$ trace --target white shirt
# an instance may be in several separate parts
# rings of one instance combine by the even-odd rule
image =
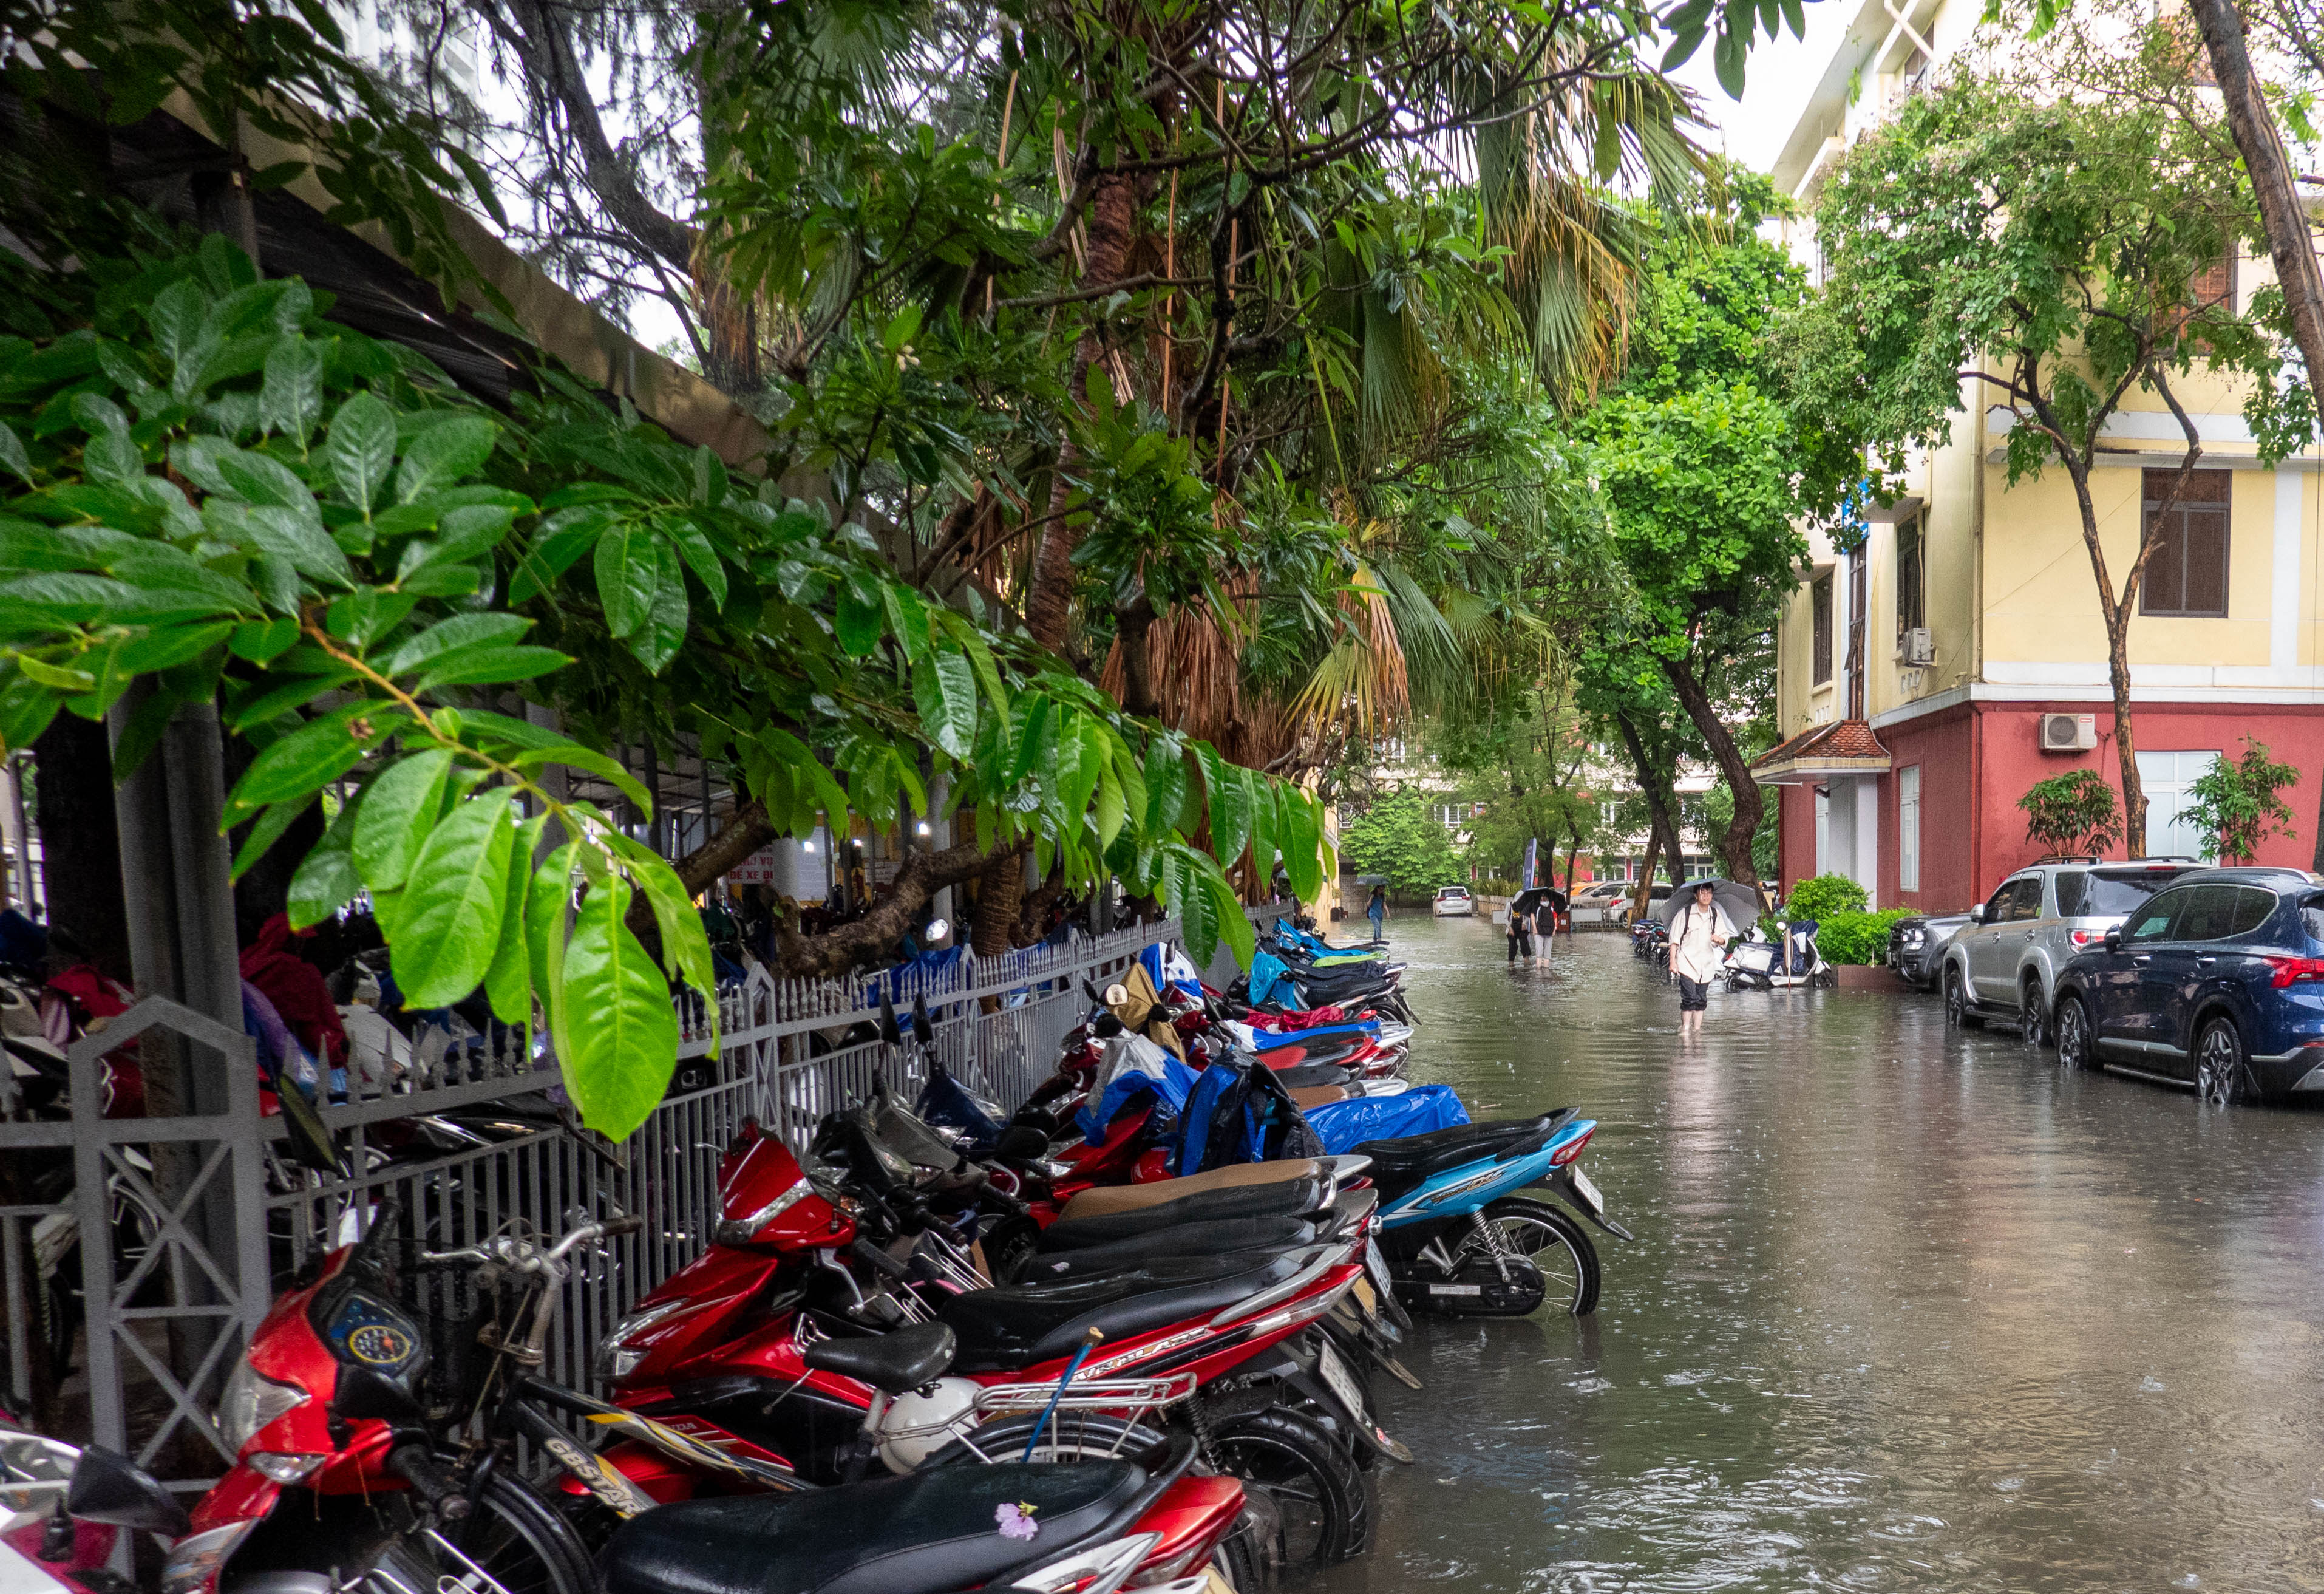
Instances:
[[[1713,943],[1714,935],[1731,940],[1735,932],[1730,921],[1715,901],[1707,914],[1691,901],[1681,908],[1674,919],[1671,965],[1675,973],[1699,983],[1707,983],[1715,977],[1722,962],[1723,950]]]

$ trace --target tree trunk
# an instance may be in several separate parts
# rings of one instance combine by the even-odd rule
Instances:
[[[38,828],[42,845],[44,893],[51,929],[69,935],[99,969],[127,984],[133,972],[119,838],[114,802],[109,742],[105,726],[66,712],[58,716],[33,745]]]
[[[1752,777],[1746,760],[1699,679],[1683,661],[1664,660],[1663,668],[1681,704],[1711,750],[1733,798],[1732,811],[1724,833],[1719,839],[1719,851],[1729,878],[1753,885],[1763,914],[1770,905],[1758,885],[1758,876],[1754,857],[1754,839],[1766,811],[1765,795]]]
[[[1068,630],[1075,574],[1072,562],[1082,533],[1065,516],[1071,493],[1069,476],[1077,452],[1069,440],[1061,447],[1025,610],[1028,628],[1035,641],[1054,651],[1061,651]],[[1131,240],[1137,206],[1134,179],[1111,176],[1098,182],[1088,211],[1088,245],[1079,284],[1087,287],[1118,279]],[[1069,393],[1076,401],[1084,393],[1089,372],[1101,352],[1099,335],[1093,330],[1084,333],[1076,346]]]
[[[2324,273],[2316,257],[2310,224],[2278,134],[2249,60],[2242,20],[2231,0],[2190,0],[2190,6],[2209,53],[2230,130],[2251,180],[2294,341],[2309,373],[2324,373]],[[2324,793],[2320,793],[2313,867],[2324,872]]]
[[[1665,773],[1650,758],[1642,736],[1634,721],[1627,716],[1617,716],[1617,721],[1637,773],[1648,805],[1653,834],[1668,861],[1674,885],[1683,878],[1684,855],[1680,833],[1674,812],[1674,770]],[[1652,867],[1650,851],[1646,880],[1651,885]]]
[[[779,834],[761,802],[752,800],[742,802],[711,838],[673,866],[688,895],[698,895]]]
[[[972,841],[937,852],[911,852],[901,864],[891,893],[860,919],[811,938],[799,936],[784,919],[776,924],[779,956],[786,974],[818,978],[842,974],[860,965],[883,960],[899,938],[913,929],[938,890],[969,878],[988,867],[988,855]],[[1012,862],[1020,856],[1013,847],[1001,855]]]
[[[973,917],[971,947],[979,958],[997,956],[1012,950],[1019,914],[1024,897],[1022,845],[1010,846],[990,856],[979,873],[978,899]]]
[[[1157,616],[1149,598],[1142,593],[1133,604],[1115,609],[1117,634],[1123,668],[1123,709],[1133,715],[1150,718],[1159,717],[1158,696],[1154,687],[1151,654],[1151,629]]]
[[[1651,904],[1651,887],[1661,845],[1661,839],[1658,832],[1650,831],[1641,873],[1633,894],[1633,918],[1647,913]]]
[[[2107,621],[2109,642],[2109,673],[2113,701],[2116,745],[2124,803],[2124,831],[2126,858],[2148,857],[2146,832],[2147,802],[2136,764],[2130,694],[2130,670],[2127,655],[2130,604],[2115,605]]]

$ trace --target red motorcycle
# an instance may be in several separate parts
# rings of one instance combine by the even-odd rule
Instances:
[[[644,1299],[601,1348],[599,1369],[618,1405],[725,1454],[783,1467],[816,1484],[849,1481],[876,1460],[890,1470],[1021,1455],[1106,1453],[1166,1423],[1207,1430],[1211,1463],[1287,1491],[1296,1474],[1310,1515],[1270,1528],[1265,1555],[1334,1561],[1360,1549],[1369,1524],[1353,1455],[1358,1447],[1404,1455],[1370,1419],[1361,1352],[1312,1329],[1323,1321],[1349,1334],[1376,1298],[1365,1278],[1373,1192],[1338,1190],[1330,1171],[1313,1163],[1246,1166],[1160,1184],[1090,1191],[1043,1232],[1013,1285],[990,1285],[979,1240],[954,1238],[922,1208],[907,1225],[891,1219],[911,1198],[899,1169],[890,1189],[807,1176],[787,1147],[748,1124],[720,1167],[723,1217],[709,1251]],[[676,1463],[650,1443],[613,1444],[605,1459],[659,1500],[733,1487],[730,1480]],[[872,1163],[887,1148],[872,1145],[849,1160]]]

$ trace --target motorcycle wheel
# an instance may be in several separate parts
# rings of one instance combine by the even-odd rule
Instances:
[[[592,1594],[595,1580],[589,1553],[572,1525],[532,1487],[514,1478],[497,1473],[488,1478],[470,1516],[444,1535],[507,1594]],[[439,1550],[435,1556],[447,1581],[466,1581],[469,1570]]]
[[[1261,1489],[1280,1515],[1272,1542],[1255,1546],[1264,1571],[1277,1576],[1296,1567],[1333,1564],[1353,1558],[1370,1546],[1373,1515],[1364,1478],[1343,1446],[1318,1424],[1295,1412],[1273,1408],[1229,1419],[1213,1428],[1213,1445],[1221,1470],[1243,1479],[1248,1488]]]
[[[1531,1259],[1546,1284],[1545,1304],[1564,1301],[1572,1316],[1587,1316],[1597,1309],[1603,1272],[1595,1246],[1580,1222],[1554,1204],[1515,1196],[1492,1202],[1484,1210],[1485,1220],[1497,1226],[1508,1245]]]

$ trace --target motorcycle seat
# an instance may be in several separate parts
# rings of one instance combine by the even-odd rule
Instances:
[[[760,1494],[680,1501],[637,1515],[615,1531],[600,1561],[600,1586],[606,1594],[940,1594],[982,1585],[1005,1585],[1012,1572],[1054,1556],[1059,1548],[1099,1531],[1133,1503],[1148,1479],[1144,1469],[1124,1461],[1090,1461],[1071,1466],[1005,1464],[939,1468],[843,1487],[788,1494]],[[1030,1505],[1037,1535],[1030,1540],[1004,1536],[995,1527],[1001,1507]]]
[[[964,1373],[1028,1369],[1070,1357],[1095,1327],[1108,1345],[1181,1321],[1209,1317],[1294,1275],[1305,1251],[1276,1255],[1156,1258],[1134,1270],[1049,1283],[1028,1283],[964,1293],[943,1303],[938,1313],[959,1336],[954,1370]]]
[[[1332,1085],[1294,1089],[1289,1091],[1293,1103],[1303,1110],[1349,1099],[1351,1094],[1345,1085]]]
[[[1043,1233],[1038,1246],[1038,1256],[1019,1275],[1027,1278],[1061,1276],[1068,1266],[1074,1276],[1084,1276],[1109,1268],[1132,1267],[1154,1257],[1215,1256],[1259,1250],[1271,1250],[1313,1243],[1317,1235],[1314,1220],[1300,1217],[1274,1215],[1166,1227],[1100,1244],[1079,1245],[1070,1232],[1062,1244],[1049,1239],[1060,1224]]]
[[[802,1357],[807,1367],[837,1373],[896,1395],[928,1385],[943,1375],[953,1362],[957,1342],[953,1330],[940,1323],[918,1324],[880,1336],[824,1339],[807,1347]]]
[[[1291,1045],[1273,1047],[1253,1055],[1282,1074],[1301,1068],[1340,1064],[1361,1050],[1360,1042],[1326,1037]]]
[[[1350,1149],[1374,1159],[1370,1176],[1385,1194],[1401,1194],[1435,1174],[1488,1157],[1500,1160],[1545,1142],[1572,1108],[1532,1118],[1475,1123],[1416,1135],[1366,1142]]]
[[[1230,1219],[1305,1217],[1323,1208],[1331,1195],[1331,1182],[1320,1173],[1290,1181],[1252,1184],[1198,1192],[1171,1200],[1081,1215],[1079,1196],[1067,1204],[1066,1214],[1044,1231],[1044,1249],[1064,1250],[1111,1242],[1164,1230]],[[1149,1185],[1115,1188],[1167,1190],[1185,1181],[1162,1181]]]
[[[1276,1077],[1286,1088],[1294,1090],[1321,1086],[1344,1084],[1351,1076],[1347,1069],[1326,1063],[1303,1062],[1295,1065],[1276,1069]]]
[[[1129,1185],[1095,1187],[1073,1196],[1060,1214],[1061,1219],[1076,1219],[1107,1215],[1172,1202],[1187,1197],[1248,1186],[1293,1182],[1322,1174],[1323,1169],[1313,1160],[1288,1160],[1226,1165],[1185,1177]]]

